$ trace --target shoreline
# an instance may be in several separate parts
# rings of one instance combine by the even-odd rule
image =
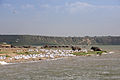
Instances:
[[[75,51],[71,50],[59,49],[28,49],[28,52],[19,52],[19,54],[17,53],[10,53],[8,54],[8,53],[4,55],[8,55],[8,58],[7,56],[0,56],[0,64],[3,65],[15,63],[21,63],[28,62],[32,62],[44,60],[51,60],[54,59],[52,60],[56,59],[56,60],[60,58],[70,57],[79,56],[93,56],[94,55],[99,56],[101,55],[97,55],[94,51],[94,53],[92,52],[88,53],[88,50],[84,49],[85,50]],[[73,53],[82,53],[82,55],[78,55]],[[115,53],[113,52],[108,52],[111,53]],[[107,53],[102,53],[105,54],[109,54]],[[23,51],[21,50],[23,49],[19,50],[19,51]],[[16,51],[18,51],[17,48]]]
[[[26,63],[32,63],[42,61],[47,61],[56,60],[69,58],[74,57],[80,57],[85,56],[83,57],[92,56],[100,56],[98,55],[80,55],[82,56],[77,56],[65,57],[60,57],[52,59],[48,58],[39,60],[32,60],[20,61],[9,62],[9,63],[4,61],[0,61],[0,65],[7,65],[13,64]],[[108,53],[106,54],[110,54],[112,53]],[[104,53],[103,55],[105,55]],[[2,63],[3,64],[1,64],[1,63]]]
[[[10,62],[10,63],[4,61],[0,61],[0,65],[8,65],[13,64],[26,63],[32,63],[42,61],[46,61],[59,60],[69,58],[71,57],[58,57],[60,58],[49,59],[45,58],[47,59],[35,60],[30,60],[22,61],[16,62],[18,61],[14,62]],[[75,57],[80,57],[78,56],[72,56]]]
[[[75,56],[76,55],[70,54],[68,54],[74,52],[71,50],[62,50],[56,49],[58,50],[51,49],[47,50],[49,49],[27,49],[26,52],[23,52],[23,49],[18,49],[20,50],[16,49],[16,52],[11,52],[13,51],[10,52],[9,50],[10,53],[5,52],[7,53],[1,52],[0,57],[0,64],[13,63],[25,62],[32,61],[36,61],[49,59],[53,59],[65,57]],[[11,50],[13,50],[12,48]]]

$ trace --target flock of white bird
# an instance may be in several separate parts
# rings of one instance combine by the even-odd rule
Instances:
[[[77,51],[69,50],[62,50],[56,49],[58,50],[49,49],[51,50],[45,49],[28,49],[28,52],[42,52],[38,54],[34,54],[22,55],[24,54],[17,55],[13,57],[10,57],[9,60],[14,60],[25,59],[26,60],[32,58],[32,59],[35,58],[48,58],[53,59],[57,57],[71,57],[76,55],[71,54],[69,53],[80,52],[80,51],[75,50]],[[5,56],[0,56],[0,60],[4,60],[8,57]],[[82,50],[85,52],[87,52],[87,50]]]
[[[53,59],[57,57],[70,57],[77,56],[69,53],[79,52],[83,52],[87,53],[89,51],[87,49],[83,49],[79,51],[77,49],[76,51],[70,50],[64,50],[56,49],[58,50],[50,49],[51,50],[45,49],[28,49],[27,53],[28,51],[28,53],[31,52],[29,53],[33,52],[37,52],[40,54],[32,54],[24,55],[22,54],[18,55],[8,58],[10,60],[17,60],[24,59],[25,60],[39,58],[44,58]],[[2,61],[4,60],[8,57],[4,56],[0,56],[0,60],[3,60],[1,61],[0,62],[0,64],[3,65],[10,64],[5,62],[6,61]],[[17,52],[23,51],[21,50],[17,50]],[[111,53],[115,53],[113,52],[108,52]]]
[[[0,60],[2,60],[6,59],[6,56],[0,56]]]

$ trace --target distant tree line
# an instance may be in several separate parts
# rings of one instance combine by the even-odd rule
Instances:
[[[120,45],[120,36],[102,36],[96,37],[98,36],[92,37],[87,36],[85,37],[59,37],[49,36],[45,36],[29,35],[0,35],[0,43],[6,42],[7,44],[18,45]]]

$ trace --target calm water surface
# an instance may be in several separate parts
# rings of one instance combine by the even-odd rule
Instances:
[[[101,56],[94,56],[84,57],[86,56],[74,57],[64,58],[56,60],[42,60],[38,62],[21,63],[17,64],[6,65],[2,66],[0,64],[0,80],[120,80],[120,46],[109,46],[105,45],[107,46],[98,46],[106,50],[113,51],[116,53],[112,54],[105,54]]]

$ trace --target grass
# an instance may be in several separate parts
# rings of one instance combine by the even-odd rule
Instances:
[[[4,56],[8,57],[10,57],[12,56],[6,55]]]
[[[0,54],[3,54],[8,52],[0,52]]]
[[[15,54],[21,55],[20,54],[26,55],[31,54],[40,54],[36,52],[20,52]]]
[[[6,57],[10,57],[12,56],[6,55],[1,55]]]
[[[100,54],[100,56],[103,52],[107,52],[105,51],[88,51],[87,53],[83,52],[80,52],[70,53],[74,55],[79,56],[90,54]]]

